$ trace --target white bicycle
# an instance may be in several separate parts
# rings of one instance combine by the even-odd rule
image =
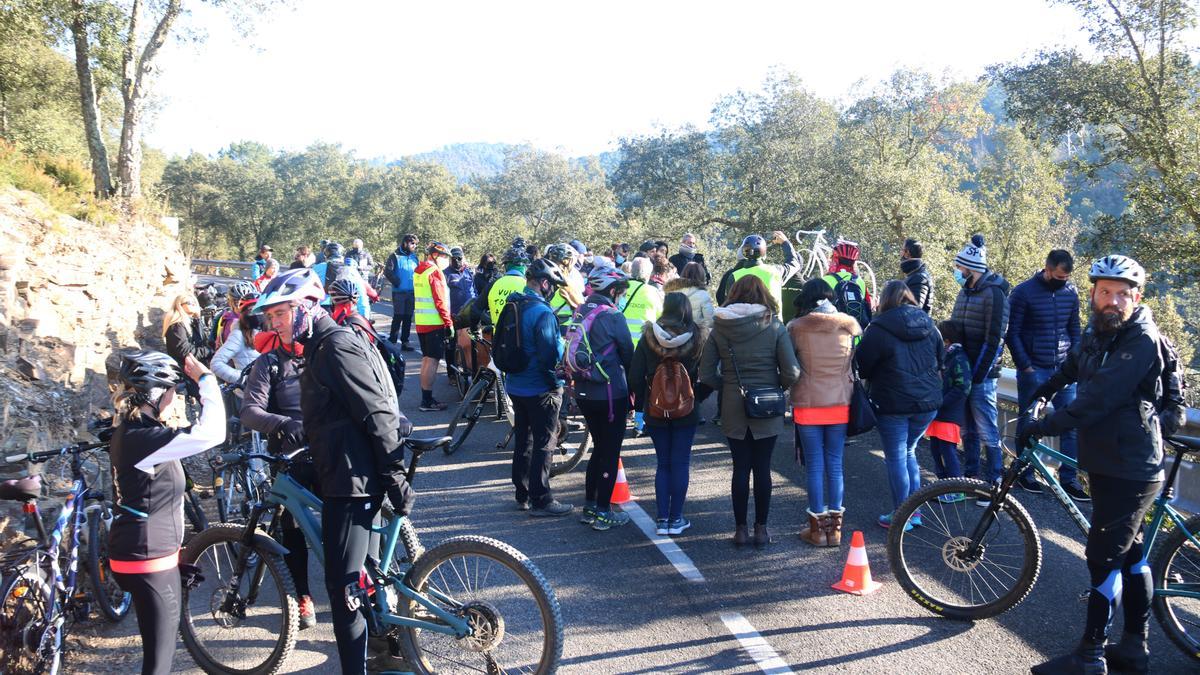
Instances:
[[[802,259],[801,271],[798,276],[805,280],[822,276],[828,273],[830,258],[834,248],[826,241],[826,229],[818,230],[798,230],[795,235],[797,243],[801,245],[801,250],[797,253]],[[868,281],[870,289],[871,297],[878,297],[875,274],[869,264],[860,259],[855,264],[855,272],[859,277]],[[805,241],[811,238],[811,245],[806,245]]]

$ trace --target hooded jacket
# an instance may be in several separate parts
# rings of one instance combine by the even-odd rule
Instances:
[[[980,384],[986,379],[1000,377],[1000,360],[1003,350],[1003,342],[1008,328],[1009,310],[1008,300],[1009,284],[1000,274],[989,271],[981,276],[974,287],[963,286],[956,299],[950,320],[961,323],[963,330],[963,346],[971,363],[973,384]]]
[[[932,291],[933,284],[932,278],[923,260],[919,258],[912,258],[901,261],[901,270],[906,276],[904,280],[906,285],[915,298],[917,306],[927,314],[931,313]]]
[[[838,312],[826,299],[812,311],[789,322],[787,328],[800,370],[800,375],[789,391],[791,406],[801,408],[824,408],[849,405],[852,395],[851,363],[855,336],[862,334],[857,320],[846,314]]]
[[[941,371],[944,352],[944,345],[941,336],[932,320],[919,308],[909,305],[902,305],[876,316],[864,332],[855,356],[860,377],[868,381],[870,398],[882,415],[907,415],[937,410],[943,401]]]
[[[1141,481],[1163,480],[1163,455],[1160,425],[1155,406],[1161,395],[1160,378],[1163,366],[1159,350],[1159,332],[1148,307],[1136,308],[1129,321],[1113,334],[1098,333],[1091,324],[1085,331],[1078,347],[1070,353],[1059,369],[1041,389],[1049,394],[1073,382],[1078,384],[1074,401],[1038,422],[1039,430],[1049,435],[1059,435],[1068,429],[1077,429],[1080,469],[1095,474]]]
[[[1013,289],[1009,298],[1009,324],[1006,341],[1018,371],[1032,367],[1055,369],[1061,364],[1080,339],[1079,298],[1077,288],[1068,281],[1062,288],[1052,289],[1045,279],[1043,271],[1039,271]]]
[[[643,329],[643,335],[634,352],[629,371],[629,387],[634,399],[634,410],[644,411],[644,405],[658,367],[664,359],[673,358],[682,363],[692,383],[696,386],[700,359],[707,332],[702,326],[696,325],[694,330],[678,333],[671,328],[662,326],[657,322],[645,322]],[[645,415],[646,426],[686,426],[697,425],[699,421],[699,407],[697,404],[687,416],[672,420],[664,420]]]
[[[971,387],[971,371],[969,362],[961,345],[954,343],[945,351],[942,386],[943,401],[934,420],[960,425],[965,425],[967,400]]]
[[[679,292],[684,293],[688,298],[692,310],[693,320],[707,331],[711,331],[715,307],[711,296],[706,289],[690,279],[676,278],[666,283],[663,293]]]
[[[705,385],[722,391],[722,431],[726,437],[742,440],[750,430],[756,440],[778,435],[783,431],[784,417],[765,419],[751,419],[746,417],[739,379],[736,373],[740,372],[741,385],[748,389],[772,386],[789,388],[800,374],[792,343],[783,325],[767,307],[759,304],[736,303],[715,309],[714,328],[702,354],[699,377]],[[736,371],[730,357],[732,344],[737,366]]]

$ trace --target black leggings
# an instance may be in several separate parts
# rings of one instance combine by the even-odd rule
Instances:
[[[306,539],[296,523],[290,512],[285,511],[281,518],[281,527],[282,531],[281,542],[288,552],[284,557],[285,563],[293,579],[298,596],[311,596],[308,571],[309,552]],[[316,479],[315,465],[310,462],[300,462],[292,465],[287,474],[317,496],[321,495]]]
[[[143,647],[143,661],[141,673],[145,675],[165,675],[171,672],[180,618],[181,583],[179,569],[174,567],[163,571],[141,574],[112,573],[119,587],[131,594]]]
[[[744,439],[727,438],[733,458],[733,470],[731,482],[731,492],[736,526],[743,526],[747,525],[747,517],[750,488],[750,476],[753,472],[755,506],[755,524],[765,525],[768,519],[772,487],[771,458],[777,436],[772,436],[760,439],[753,438],[752,432],[748,428]]]
[[[609,401],[577,400],[578,407],[583,415],[593,442],[592,454],[588,461],[585,480],[585,500],[587,504],[594,504],[598,511],[608,511],[611,506],[611,499],[617,478],[618,463],[626,428],[625,421],[630,406],[627,396],[612,401],[612,422],[609,417]]]
[[[360,498],[331,498],[324,500],[322,512],[323,545],[326,563],[325,578],[342,673],[349,675],[365,674],[367,634],[366,621],[359,611],[350,609],[346,603],[346,587],[358,584],[368,550],[376,551],[379,545],[371,540],[379,538],[370,531],[380,508],[382,497],[364,497]]]

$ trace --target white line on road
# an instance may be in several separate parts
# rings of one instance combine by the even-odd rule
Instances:
[[[684,578],[693,582],[704,582],[705,579],[693,562],[670,537],[656,535],[656,524],[634,500],[621,505],[644,534],[655,544],[667,559]]]
[[[739,642],[743,648],[763,672],[769,675],[786,675],[794,673],[787,664],[747,620],[744,616],[736,612],[722,612],[720,616],[726,626]]]

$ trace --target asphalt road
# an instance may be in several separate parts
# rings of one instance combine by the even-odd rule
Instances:
[[[804,470],[795,460],[791,435],[781,437],[773,455],[774,491],[770,524],[777,543],[761,551],[735,549],[729,541],[733,528],[729,494],[730,457],[719,431],[709,423],[697,433],[686,513],[694,525],[674,541],[704,581],[687,580],[636,523],[601,534],[577,523],[575,518],[533,519],[515,509],[509,474],[510,451],[495,448],[507,429],[503,422],[480,422],[464,448],[451,457],[430,453],[419,471],[414,519],[426,546],[452,535],[477,534],[503,539],[532,558],[555,587],[566,624],[562,673],[785,673],[795,671],[874,673],[1018,673],[1047,658],[1073,648],[1081,631],[1085,605],[1078,598],[1086,588],[1082,538],[1060,507],[1047,495],[1020,495],[1042,532],[1044,563],[1037,585],[1025,602],[998,618],[970,624],[932,616],[905,595],[889,573],[884,532],[874,521],[891,506],[879,440],[872,434],[853,440],[846,449],[846,537],[841,549],[815,549],[797,540],[805,505]],[[336,653],[324,593],[317,591],[320,626],[301,633],[288,672],[336,672]],[[832,590],[845,564],[852,530],[864,531],[872,574],[884,587],[874,595],[855,597]],[[653,516],[654,450],[648,438],[628,438],[621,453],[636,502]],[[419,394],[414,357],[402,405],[415,423],[418,436],[442,433],[451,413],[416,413]],[[1195,662],[1186,660],[1157,627],[1152,629],[1152,652],[1156,672],[1195,672]],[[551,483],[559,500],[578,504],[583,500],[583,466]],[[199,673],[180,642],[175,672]],[[435,395],[448,403],[457,398],[441,375]],[[314,561],[312,588],[324,588]],[[919,453],[930,479],[928,450]],[[119,630],[128,634],[135,630],[128,620]],[[713,417],[711,401],[702,412]]]

